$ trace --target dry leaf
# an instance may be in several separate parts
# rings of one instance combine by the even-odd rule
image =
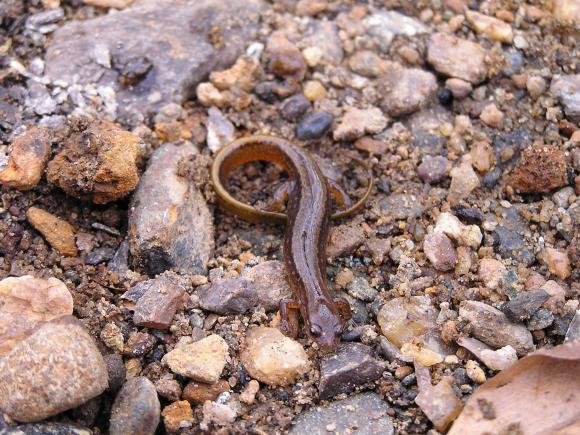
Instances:
[[[580,340],[566,343],[551,349],[534,352],[498,374],[477,389],[468,401],[463,411],[450,430],[448,435],[506,434],[511,433],[526,435],[571,435],[580,433]]]

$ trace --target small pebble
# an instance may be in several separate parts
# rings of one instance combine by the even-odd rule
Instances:
[[[473,381],[479,384],[486,382],[486,377],[484,372],[476,361],[472,360],[468,360],[465,366],[468,377]]]
[[[160,420],[160,404],[155,387],[151,381],[144,377],[132,377],[127,380],[117,395],[113,404],[110,418],[109,433],[113,435],[135,434],[136,435],[154,435]]]
[[[31,226],[43,235],[51,246],[63,256],[76,256],[78,252],[75,241],[75,231],[72,225],[48,212],[36,207],[30,207],[26,213],[26,217]]]
[[[283,101],[280,107],[280,112],[283,118],[291,122],[296,122],[310,109],[311,105],[310,101],[303,94],[299,93],[292,96]]]
[[[480,115],[480,118],[487,126],[498,129],[502,127],[504,118],[504,114],[498,109],[496,105],[492,103],[485,106]]]
[[[161,414],[163,418],[165,429],[170,433],[175,433],[182,429],[191,427],[193,423],[193,414],[191,406],[187,400],[173,402],[164,408]]]
[[[314,112],[309,114],[308,114],[301,120],[296,129],[296,137],[300,140],[313,140],[318,139],[327,133],[331,126],[333,121],[333,116],[327,112]]]
[[[457,254],[452,242],[444,233],[433,233],[426,236],[423,242],[423,249],[427,257],[435,269],[442,271],[452,270],[457,262]]]

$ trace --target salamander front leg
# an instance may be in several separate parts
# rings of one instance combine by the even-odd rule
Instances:
[[[282,321],[281,326],[282,331],[284,334],[293,338],[297,338],[299,333],[299,304],[293,301],[287,300],[281,300],[280,303],[280,312]]]

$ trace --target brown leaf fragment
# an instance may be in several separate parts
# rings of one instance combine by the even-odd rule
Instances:
[[[463,411],[453,425],[448,435],[468,434],[473,435],[482,434],[511,433],[515,430],[519,433],[528,435],[541,434],[567,434],[580,433],[580,339],[549,349],[543,349],[529,355],[501,372],[479,387],[467,402]]]

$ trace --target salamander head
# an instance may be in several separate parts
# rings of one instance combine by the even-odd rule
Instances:
[[[343,331],[344,323],[337,311],[335,307],[330,307],[326,304],[320,303],[310,314],[309,328],[308,333],[320,347],[322,350],[327,351],[334,350],[339,344],[341,339],[341,335]]]

